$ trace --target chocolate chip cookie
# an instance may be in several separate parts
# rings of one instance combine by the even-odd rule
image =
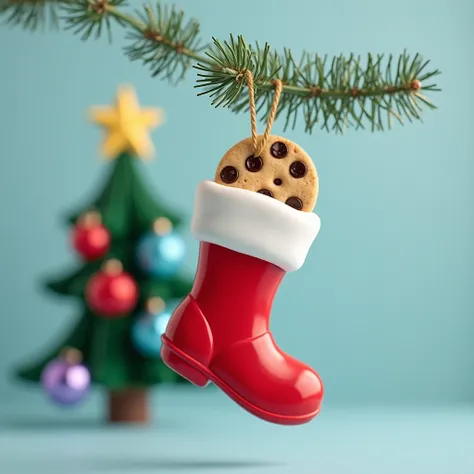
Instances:
[[[318,194],[318,178],[316,169],[311,159],[303,149],[289,140],[278,136],[270,136],[263,150],[259,156],[254,156],[252,138],[247,138],[238,143],[229,150],[220,161],[215,176],[215,181],[220,184],[240,188],[259,193],[278,200],[298,210],[310,212],[314,209]],[[259,140],[263,139],[259,135]]]

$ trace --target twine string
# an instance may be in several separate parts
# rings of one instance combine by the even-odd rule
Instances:
[[[282,90],[282,81],[278,79],[273,80],[272,82],[275,86],[275,92],[268,118],[266,128],[261,141],[258,143],[256,108],[255,101],[254,82],[252,73],[250,70],[246,70],[246,79],[248,88],[251,128],[252,140],[254,151],[254,156],[259,156],[265,146],[271,131],[271,129],[275,119]]]

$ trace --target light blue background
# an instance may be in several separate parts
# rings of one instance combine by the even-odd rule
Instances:
[[[202,22],[202,38],[226,38],[230,32],[244,35],[248,41],[267,41],[275,48],[291,47],[296,54],[304,48],[327,54],[381,52],[399,54],[405,48],[432,60],[432,67],[444,71],[438,82],[444,91],[432,95],[440,110],[425,113],[425,124],[415,123],[385,133],[351,132],[342,137],[320,132],[305,136],[301,127],[285,134],[308,151],[319,170],[321,189],[317,208],[323,227],[303,269],[286,277],[274,305],[272,328],[281,347],[315,366],[325,381],[328,404],[419,404],[468,402],[474,400],[474,269],[473,220],[474,136],[472,129],[473,94],[472,29],[474,5],[471,1],[381,0],[319,2],[314,0],[225,2],[180,0],[177,5]],[[207,98],[196,98],[193,70],[177,88],[152,78],[143,65],[130,63],[119,50],[125,43],[119,30],[112,46],[103,41],[83,43],[69,32],[36,34],[0,28],[0,122],[1,150],[0,187],[1,196],[0,275],[0,394],[12,394],[14,389],[6,374],[12,365],[33,356],[66,331],[75,316],[75,303],[47,296],[38,290],[38,279],[75,264],[60,216],[88,197],[103,177],[107,167],[96,154],[102,136],[85,118],[88,105],[112,103],[118,84],[134,83],[142,104],[164,107],[168,122],[153,134],[159,159],[143,166],[162,196],[190,217],[195,187],[200,180],[212,178],[217,163],[227,148],[250,134],[249,117],[211,108]],[[188,234],[188,267],[195,268],[198,245]],[[282,134],[282,123],[275,124],[274,133]]]

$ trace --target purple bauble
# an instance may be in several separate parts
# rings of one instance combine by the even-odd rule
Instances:
[[[71,406],[77,404],[82,401],[89,391],[90,383],[90,374],[87,368],[80,364],[73,364],[61,359],[56,359],[49,363],[42,372],[41,381],[44,390],[52,400],[61,405]]]

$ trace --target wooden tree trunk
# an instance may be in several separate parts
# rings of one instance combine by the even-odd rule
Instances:
[[[150,418],[149,408],[148,391],[144,389],[132,388],[119,391],[111,391],[108,395],[108,419],[109,423],[127,423],[140,424],[147,423]]]

